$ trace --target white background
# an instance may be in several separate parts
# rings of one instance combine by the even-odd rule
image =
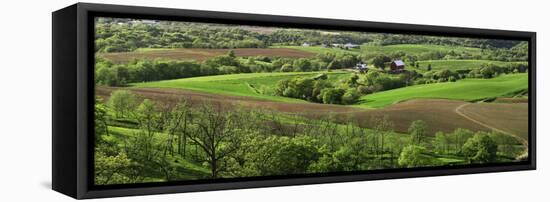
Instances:
[[[547,90],[550,86],[550,79],[543,80],[550,75],[549,63],[545,56],[550,56],[550,45],[549,6],[542,0],[507,1],[458,0],[446,2],[438,0],[427,1],[415,0],[354,1],[350,0],[307,1],[303,0],[185,0],[175,1],[157,0],[127,1],[93,1],[89,2],[225,11],[332,18],[469,27],[531,31],[537,31],[538,61],[537,75],[538,81],[538,135],[538,170],[532,171],[391,180],[239,190],[102,199],[108,201],[250,201],[405,201],[544,201],[550,199],[549,148],[550,140],[546,136],[550,129],[548,122],[550,97]],[[50,1],[2,0],[0,4],[0,181],[0,201],[68,201],[70,198],[50,190],[51,182],[51,12],[74,3],[76,1],[60,0]]]

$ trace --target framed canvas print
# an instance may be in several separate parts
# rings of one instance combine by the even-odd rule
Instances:
[[[525,170],[535,169],[535,46],[535,32],[494,30],[250,14],[79,3],[53,13],[53,189],[75,198],[91,198],[337,182]]]

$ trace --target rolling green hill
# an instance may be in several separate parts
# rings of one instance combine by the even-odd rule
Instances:
[[[378,108],[403,101],[418,98],[432,98],[451,99],[468,101],[472,101],[501,96],[523,90],[528,88],[528,74],[510,74],[491,79],[466,79],[455,82],[437,83],[433,84],[419,85],[396,89],[367,95],[360,98],[360,104],[367,107]]]
[[[235,74],[197,77],[171,80],[158,81],[154,82],[138,83],[131,84],[132,87],[143,87],[166,88],[176,88],[200,91],[204,92],[229,95],[245,96],[275,101],[290,102],[306,102],[306,101],[298,99],[276,96],[272,95],[275,87],[278,81],[283,79],[287,79],[295,77],[311,77],[323,73],[328,74],[329,80],[336,81],[351,74],[348,72],[338,72],[314,72],[262,73],[257,73]]]

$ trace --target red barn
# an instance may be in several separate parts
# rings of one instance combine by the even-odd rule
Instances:
[[[402,72],[404,70],[405,66],[404,62],[401,60],[397,60],[393,61],[390,65],[390,68],[391,72],[395,73]]]

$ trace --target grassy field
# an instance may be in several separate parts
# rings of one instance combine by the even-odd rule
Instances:
[[[501,61],[481,60],[427,60],[423,61],[418,61],[420,69],[422,70],[426,70],[426,68],[430,63],[433,71],[434,70],[446,69],[453,70],[461,70],[477,68],[481,67],[482,65],[491,64],[502,66],[507,64],[514,63],[519,63],[528,64],[525,62],[507,62]]]
[[[438,51],[445,52],[453,50],[457,53],[461,52],[474,53],[481,53],[481,49],[477,48],[457,46],[430,45],[428,44],[401,44],[397,45],[378,46],[370,45],[361,45],[361,52],[379,53],[384,54],[389,54],[393,52],[403,52],[407,54],[419,54]]]
[[[332,52],[338,53],[341,52],[360,53],[364,52],[386,54],[390,54],[394,52],[403,52],[409,54],[419,54],[438,51],[445,52],[450,51],[454,51],[458,53],[462,52],[473,53],[477,54],[481,53],[481,49],[477,48],[466,47],[452,46],[434,45],[422,44],[408,44],[390,45],[384,46],[370,45],[366,44],[362,45],[360,49],[349,49],[331,48],[329,47],[325,48],[318,46],[310,46],[306,47],[302,46],[273,46],[270,48],[277,48],[294,49],[313,53]]]
[[[451,99],[467,101],[471,101],[480,100],[488,98],[492,98],[520,91],[528,88],[528,74],[510,74],[491,79],[466,79],[455,82],[437,83],[433,84],[419,85],[396,89],[368,95],[361,97],[360,102],[361,105],[374,108],[379,108],[406,100],[418,98],[432,98]]]
[[[226,95],[231,95],[244,96],[269,100],[274,101],[301,103],[307,102],[306,101],[298,99],[276,96],[273,95],[274,88],[279,80],[292,78],[295,77],[312,77],[321,73],[327,73],[330,80],[335,81],[349,75],[349,72],[338,72],[315,72],[263,73],[231,74],[227,75],[208,76],[170,80],[159,81],[155,82],[137,83],[131,85],[131,86],[140,88],[144,87],[155,88],[176,88],[200,91],[205,92]]]

